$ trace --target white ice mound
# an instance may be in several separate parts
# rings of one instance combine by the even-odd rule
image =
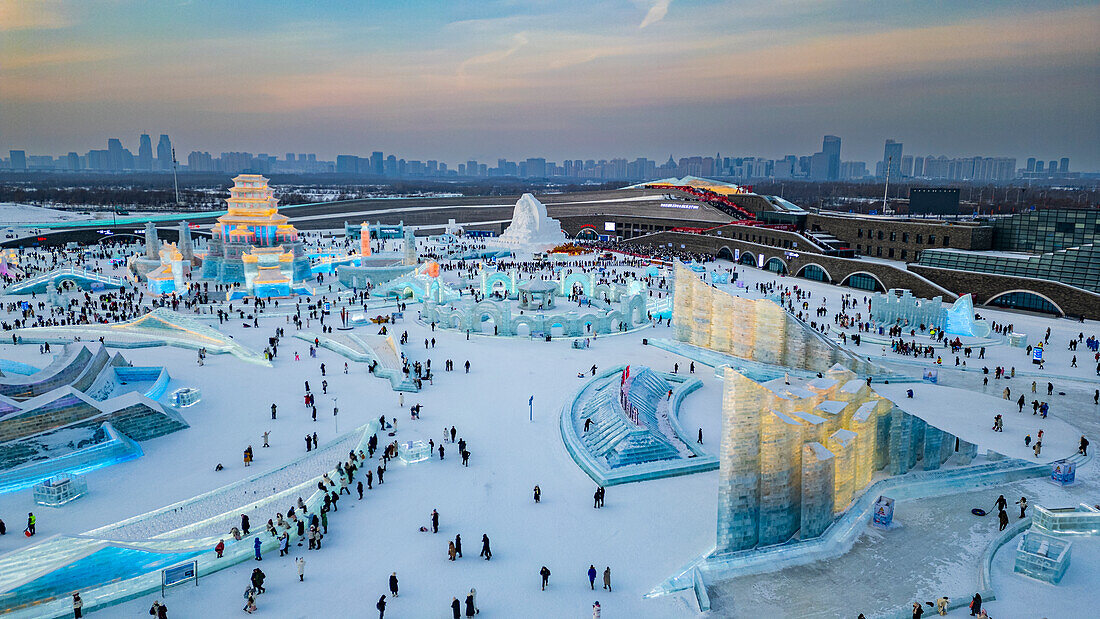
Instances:
[[[546,249],[565,243],[567,239],[558,221],[549,217],[545,206],[530,193],[524,193],[516,204],[511,223],[501,236],[493,240],[494,245],[510,248],[521,248],[533,250]]]

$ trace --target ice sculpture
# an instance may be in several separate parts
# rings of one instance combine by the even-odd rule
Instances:
[[[203,263],[202,277],[222,283],[241,283],[250,295],[265,297],[291,296],[303,290],[299,283],[311,279],[310,263],[294,226],[289,224],[288,216],[278,214],[278,202],[265,177],[253,174],[241,174],[234,178],[234,186],[230,188],[231,196],[227,201],[228,210],[211,229],[212,236],[207,254]]]
[[[837,363],[862,374],[881,374],[885,371],[865,359],[846,350],[789,314],[774,302],[763,299],[753,300],[734,296],[710,286],[684,266],[677,264],[675,270],[673,309],[673,333],[677,340],[742,358],[769,364],[819,371],[824,371]]]
[[[1013,571],[1052,584],[1058,584],[1064,575],[1070,563],[1071,549],[1071,542],[1067,540],[1034,529],[1030,529],[1024,533],[1018,544]]]
[[[549,217],[545,206],[530,193],[524,193],[516,203],[511,223],[501,236],[491,240],[492,245],[510,248],[537,251],[551,248],[567,241],[567,237],[562,231],[559,222]]]
[[[987,321],[975,319],[973,306],[972,295],[968,293],[960,297],[951,307],[946,310],[946,320],[945,331],[950,335],[985,337],[989,336],[991,329]]]
[[[871,482],[873,472],[887,465],[891,474],[904,474],[923,459],[925,471],[938,468],[953,452],[954,437],[897,408],[869,388],[853,372],[837,364],[815,379],[787,377],[759,383],[728,367],[724,374],[722,442],[720,458],[718,517],[716,552],[725,553],[788,542],[797,532],[801,541],[820,536]]]

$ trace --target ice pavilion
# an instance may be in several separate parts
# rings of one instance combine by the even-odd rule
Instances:
[[[220,283],[242,283],[248,295],[264,297],[288,297],[304,287],[300,284],[311,277],[310,263],[296,229],[288,223],[288,218],[278,213],[277,201],[268,185],[268,179],[260,175],[242,174],[234,178],[234,186],[230,189],[231,197],[227,199],[228,212],[213,226],[209,252],[204,259],[202,275],[204,279],[216,280]]]

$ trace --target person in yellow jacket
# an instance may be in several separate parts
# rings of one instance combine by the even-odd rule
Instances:
[[[936,600],[936,610],[940,616],[945,616],[947,613],[947,609],[949,602],[949,598],[946,596],[942,596]]]

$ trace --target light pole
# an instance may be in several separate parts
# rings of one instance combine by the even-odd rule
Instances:
[[[529,399],[529,421],[533,422],[533,394]]]

